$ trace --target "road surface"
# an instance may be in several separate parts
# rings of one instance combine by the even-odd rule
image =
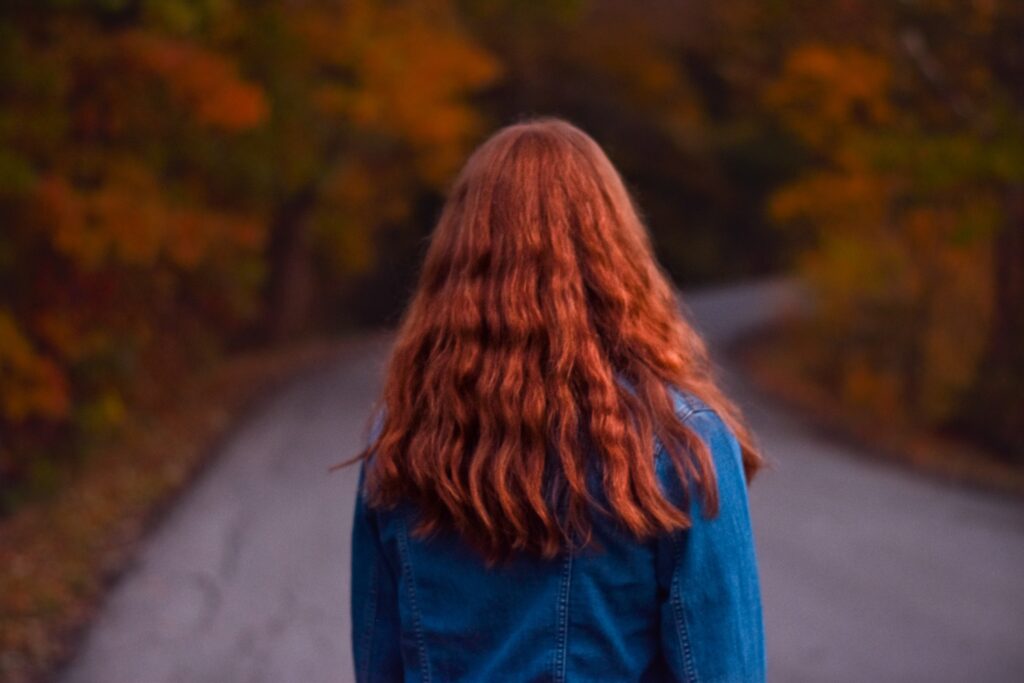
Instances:
[[[377,389],[391,338],[378,334],[355,339],[333,364],[297,379],[247,417],[224,444],[213,463],[152,532],[134,562],[114,588],[72,662],[58,678],[64,683],[338,683],[352,680],[347,613],[348,549],[355,470],[327,473],[327,467],[358,449],[372,396]],[[1024,682],[1024,504],[930,481],[858,454],[853,447],[835,442],[752,391],[726,364],[722,366],[729,390],[744,407],[774,467],[760,476],[751,491],[766,621],[770,680],[776,682],[951,681]],[[772,281],[690,293],[685,299],[714,349],[770,318],[796,294],[787,282]]]

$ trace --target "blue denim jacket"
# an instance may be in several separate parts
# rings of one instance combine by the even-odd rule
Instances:
[[[716,466],[720,513],[709,520],[701,511],[698,496],[690,496],[693,527],[643,544],[608,524],[595,519],[595,535],[604,551],[587,550],[549,560],[522,556],[490,569],[452,532],[421,540],[410,536],[411,510],[378,511],[365,506],[362,495],[357,496],[352,543],[351,619],[354,658],[357,681],[571,681],[720,681],[757,683],[764,680],[766,667],[759,583],[745,482],[737,439],[717,414],[694,395],[675,392],[677,414],[708,443]],[[684,490],[666,453],[659,447],[655,455],[665,492],[680,501]]]

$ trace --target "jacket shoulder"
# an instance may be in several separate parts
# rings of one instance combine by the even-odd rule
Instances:
[[[719,495],[732,495],[734,489],[745,482],[740,447],[734,434],[719,413],[698,396],[692,393],[672,388],[677,418],[707,446],[715,476],[713,485],[717,487]],[[699,496],[694,481],[682,481],[671,459],[662,444],[657,442],[656,467],[663,488],[673,502],[690,509],[691,513],[697,510],[695,503]]]
[[[707,411],[714,412],[712,408],[697,395],[689,391],[670,385],[669,392],[672,398],[675,408],[676,414],[680,420],[685,421],[693,414],[702,411]]]

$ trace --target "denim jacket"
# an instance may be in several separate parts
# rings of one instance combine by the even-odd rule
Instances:
[[[353,652],[357,681],[413,681],[439,683],[446,681],[618,681],[759,682],[765,679],[766,662],[759,582],[745,482],[737,439],[717,414],[694,395],[674,392],[678,414],[709,446],[716,469],[720,506],[718,516],[705,518],[697,496],[690,495],[691,528],[642,543],[612,525],[595,519],[595,535],[602,549],[567,553],[550,560],[521,556],[489,569],[453,532],[421,540],[410,536],[411,510],[378,511],[365,505],[361,494],[357,496],[352,541],[351,608]],[[654,455],[665,493],[679,502],[684,490],[666,453],[658,443]]]

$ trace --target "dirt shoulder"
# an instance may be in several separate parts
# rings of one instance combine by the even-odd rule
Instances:
[[[294,343],[277,349],[250,352],[227,359],[211,371],[190,379],[175,401],[157,413],[141,415],[108,447],[87,457],[66,488],[47,499],[28,504],[0,522],[0,680],[17,683],[43,680],[68,657],[107,589],[126,566],[145,531],[166,510],[177,494],[195,477],[244,413],[282,383],[331,359],[343,345],[342,340],[321,339]]]
[[[909,468],[936,479],[1017,497],[1024,497],[1024,468],[1016,467],[998,459],[990,452],[966,441],[900,425],[886,424],[878,419],[852,411],[827,391],[800,374],[787,359],[784,339],[778,328],[765,328],[732,343],[726,352],[758,391],[803,414],[825,431],[859,445],[874,457]]]

